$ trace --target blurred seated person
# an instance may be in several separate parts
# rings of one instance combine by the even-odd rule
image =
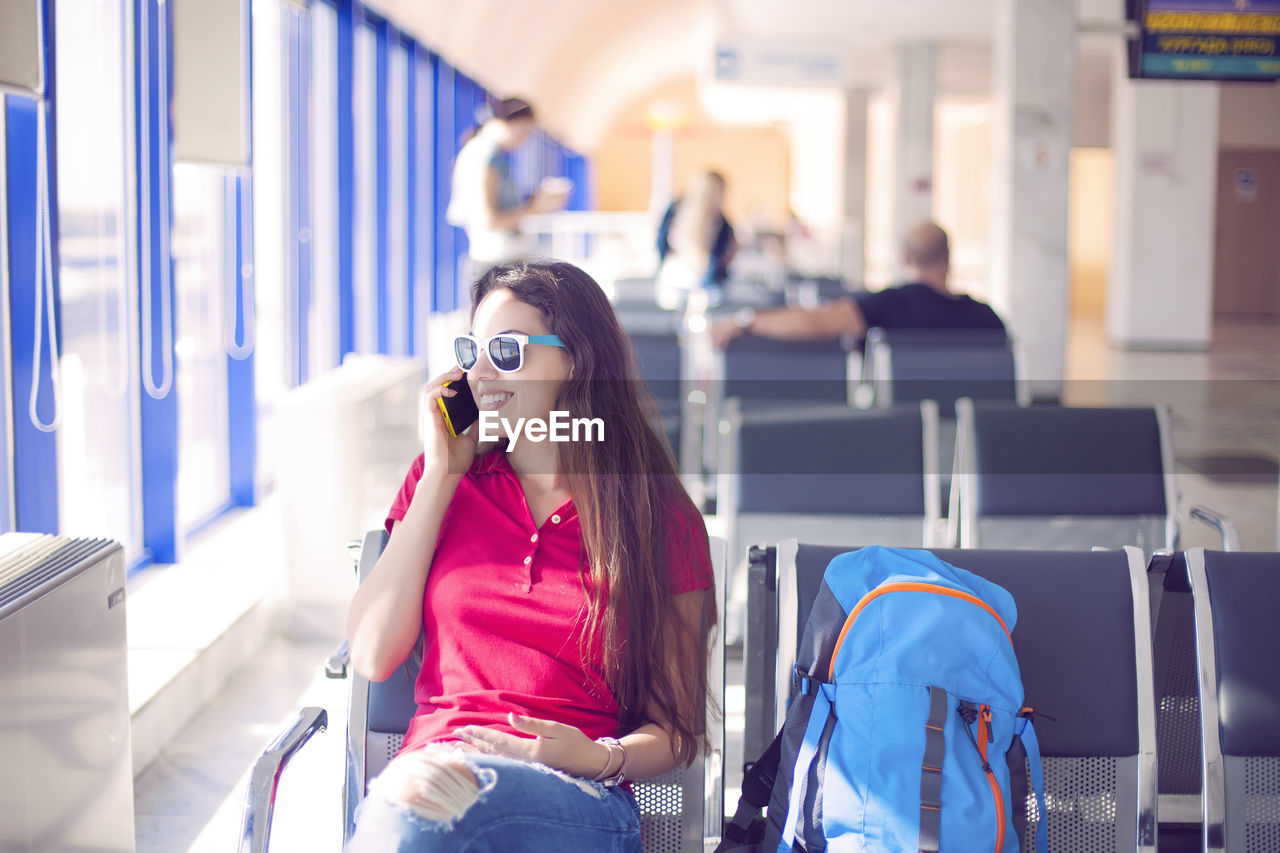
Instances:
[[[683,306],[690,292],[697,289],[705,290],[712,306],[721,300],[729,266],[738,248],[732,227],[723,213],[726,184],[725,177],[716,171],[705,171],[695,176],[684,195],[673,202],[665,212],[658,231],[657,242],[660,264],[656,282],[656,299],[663,308],[674,309]]]
[[[863,337],[868,328],[905,329],[979,329],[1004,330],[1004,324],[989,305],[962,294],[951,293],[948,286],[949,264],[949,244],[946,232],[934,222],[924,222],[912,228],[905,239],[904,257],[911,282],[880,291],[854,293],[813,308],[782,308],[757,312],[747,309],[717,320],[711,326],[712,339],[721,349],[734,338],[744,333],[779,339],[833,339],[845,336]]]

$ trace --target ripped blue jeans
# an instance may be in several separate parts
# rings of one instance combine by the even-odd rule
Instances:
[[[405,762],[402,756],[371,784],[369,795],[357,806],[355,831],[345,853],[409,851],[416,853],[502,853],[580,850],[607,853],[642,853],[638,809],[631,792],[570,776],[540,765],[491,754],[427,749],[416,761]],[[451,765],[440,773],[439,761]]]

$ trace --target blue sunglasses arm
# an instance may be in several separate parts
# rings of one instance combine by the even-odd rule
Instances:
[[[555,335],[533,335],[528,337],[528,342],[535,344],[550,345],[564,348],[565,346],[562,341]]]

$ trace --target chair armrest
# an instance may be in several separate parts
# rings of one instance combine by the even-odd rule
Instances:
[[[300,711],[292,724],[271,742],[256,760],[251,773],[242,820],[238,853],[266,853],[269,844],[270,828],[279,778],[284,767],[296,752],[316,733],[327,727],[327,711],[318,707],[305,707]]]
[[[1190,508],[1190,517],[1217,530],[1222,540],[1222,549],[1227,552],[1233,552],[1241,550],[1240,538],[1236,524],[1228,517],[1220,514],[1202,505],[1196,505]]]
[[[345,679],[348,675],[350,658],[349,641],[344,639],[334,653],[327,658],[324,667],[326,677],[332,679]]]

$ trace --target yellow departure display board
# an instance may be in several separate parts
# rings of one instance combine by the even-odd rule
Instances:
[[[1130,12],[1140,27],[1140,36],[1130,49],[1130,76],[1171,79],[1253,80],[1280,80],[1280,0],[1140,0],[1130,4]]]

